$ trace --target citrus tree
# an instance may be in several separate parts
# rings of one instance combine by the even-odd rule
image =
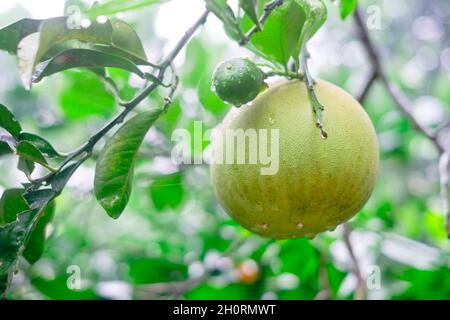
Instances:
[[[9,61],[17,61],[14,78],[21,79],[3,90],[0,108],[0,149],[4,191],[0,200],[0,295],[13,298],[46,297],[60,299],[133,298],[278,298],[295,299],[366,298],[373,288],[376,296],[382,279],[394,289],[385,289],[384,297],[424,298],[450,298],[447,288],[432,290],[435,281],[450,282],[446,237],[450,232],[448,165],[450,161],[448,130],[448,108],[439,111],[436,123],[423,123],[408,95],[411,90],[394,75],[390,76],[369,31],[370,24],[355,0],[328,1],[320,0],[203,0],[203,11],[169,50],[161,50],[165,43],[155,36],[154,19],[171,1],[158,0],[106,1],[93,5],[87,1],[66,0],[64,15],[43,20],[22,17],[0,29],[0,48]],[[220,134],[226,135],[226,130],[279,129],[279,163],[275,175],[261,175],[261,165],[230,164],[211,163],[211,178],[206,164],[189,161],[211,149],[223,147],[224,138],[210,144],[203,139],[202,132],[222,122]],[[326,23],[348,27],[354,24],[359,45],[365,53],[364,65],[369,67],[356,91],[349,72],[361,74],[360,69],[322,72],[320,81],[308,66],[316,58],[308,51],[316,34]],[[188,147],[189,157],[173,163],[173,133],[181,128],[202,140]],[[411,173],[418,180],[415,167],[424,162],[435,178],[419,191],[400,192]],[[394,260],[397,252],[415,247],[433,257],[424,268],[417,262]],[[436,69],[431,93],[448,106],[448,78]],[[224,26],[212,32],[227,34],[226,42],[215,42],[205,36],[212,18]],[[360,211],[353,222],[365,247],[356,253],[347,221]],[[411,152],[411,143],[419,141],[432,156]],[[340,243],[345,248],[347,264],[338,257]],[[442,203],[438,207],[426,199],[439,195]],[[402,291],[395,288],[403,280],[413,285]],[[238,54],[223,62],[227,49]],[[385,247],[400,246],[393,254]],[[358,261],[371,252],[368,261]],[[21,288],[34,288],[25,294]]]

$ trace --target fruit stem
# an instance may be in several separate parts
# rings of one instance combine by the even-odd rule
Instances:
[[[288,72],[280,70],[274,69],[271,70],[265,73],[266,77],[278,76],[282,76],[287,78],[290,79],[297,79],[302,80],[304,79],[304,75],[301,73],[294,72],[288,71]]]
[[[319,101],[315,92],[314,87],[315,82],[310,73],[308,68],[307,61],[310,56],[306,46],[302,49],[301,57],[301,61],[302,61],[301,65],[306,83],[310,99],[312,104],[313,110],[316,116],[316,124],[317,128],[321,131],[321,135],[322,139],[327,139],[328,135],[324,127],[323,120],[323,115],[324,107]]]

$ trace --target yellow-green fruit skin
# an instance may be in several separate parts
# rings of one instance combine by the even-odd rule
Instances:
[[[213,156],[211,166],[212,181],[219,203],[229,215],[245,228],[262,236],[275,239],[283,239],[301,237],[313,238],[316,234],[334,228],[352,217],[362,208],[369,198],[374,188],[379,168],[379,148],[375,130],[370,119],[362,107],[352,96],[333,84],[320,80],[314,87],[319,101],[324,105],[324,125],[328,133],[328,139],[323,140],[315,124],[315,117],[305,84],[299,81],[284,81],[263,92],[249,105],[232,109],[225,118],[218,132],[222,139],[213,139]],[[275,175],[261,175],[260,168],[268,165],[254,164],[241,164],[220,162],[218,150],[226,143],[226,129],[279,129],[279,169]]]

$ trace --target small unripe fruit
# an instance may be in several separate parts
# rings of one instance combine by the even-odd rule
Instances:
[[[251,61],[247,59],[235,58],[221,63],[214,72],[212,83],[212,88],[221,99],[238,107],[253,100],[264,87],[264,73]]]
[[[320,80],[314,87],[319,101],[324,107],[324,125],[328,133],[328,139],[323,140],[315,123],[315,116],[305,84],[299,81],[290,81],[275,85],[258,96],[251,105],[231,110],[224,120],[213,144],[214,152],[211,167],[212,182],[219,202],[228,214],[247,229],[266,237],[278,239],[301,237],[313,238],[317,233],[333,229],[353,216],[362,208],[372,193],[376,180],[379,164],[379,155],[377,137],[371,121],[362,107],[353,97],[335,85]],[[231,142],[226,137],[226,129],[254,129],[279,130],[279,155],[277,173],[270,175],[261,175],[261,168],[267,166],[259,161],[255,164],[238,164],[235,152],[233,164],[218,158],[221,154],[216,150],[226,150],[225,145]]]

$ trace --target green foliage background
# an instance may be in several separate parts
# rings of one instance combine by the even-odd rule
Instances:
[[[99,299],[103,298],[146,299],[173,297],[171,285],[196,279],[206,272],[212,273],[196,286],[183,291],[180,297],[188,299],[317,299],[327,288],[334,299],[353,299],[357,282],[352,272],[352,264],[342,238],[342,228],[322,234],[313,240],[300,239],[275,242],[249,234],[230,219],[218,205],[212,191],[207,165],[175,166],[171,161],[171,132],[177,128],[186,128],[193,132],[194,121],[202,120],[206,129],[216,126],[230,107],[222,102],[210,89],[210,79],[215,66],[226,58],[253,55],[226,38],[218,20],[211,16],[208,23],[187,47],[183,58],[177,60],[181,83],[173,104],[166,115],[159,119],[146,138],[138,157],[131,200],[119,220],[110,219],[93,197],[94,161],[89,160],[80,168],[56,202],[55,210],[42,258],[33,265],[21,260],[19,275],[15,276],[8,299]],[[351,222],[353,230],[351,238],[364,278],[380,270],[381,288],[367,291],[370,299],[450,299],[450,252],[440,200],[436,159],[438,155],[429,141],[412,129],[383,88],[377,84],[370,93],[364,106],[376,126],[381,148],[381,170],[376,190],[366,206]],[[381,30],[371,30],[371,34],[381,51],[384,64],[390,78],[415,101],[414,112],[426,125],[435,126],[450,114],[450,8],[447,0],[424,1],[368,1],[359,1],[363,9],[374,5],[381,11]],[[118,110],[112,97],[95,75],[87,71],[72,70],[47,78],[28,92],[23,89],[14,57],[0,51],[0,101],[10,107],[26,131],[38,133],[50,141],[58,150],[69,151],[79,146]],[[357,39],[351,18],[341,21],[341,12],[327,1],[329,19],[310,44],[313,75],[334,82],[356,96],[370,70],[363,50]],[[151,58],[159,58],[168,41],[158,36],[155,24],[162,6],[147,6],[155,1],[111,1],[101,10],[122,11],[118,4],[135,2],[135,10],[125,12],[125,20],[136,28]],[[15,187],[26,177],[10,168],[16,167],[17,157],[3,155],[0,159],[0,190]],[[139,79],[123,71],[111,70],[123,97],[131,98],[138,91]],[[79,266],[82,278],[82,290],[70,290],[67,286],[69,266]],[[1,26],[30,15],[25,10],[17,8],[0,16]],[[239,276],[243,268],[258,265],[258,276],[248,283]],[[138,109],[143,110],[161,104],[161,98],[154,92]],[[227,250],[236,240],[245,238],[244,244],[228,255]]]

